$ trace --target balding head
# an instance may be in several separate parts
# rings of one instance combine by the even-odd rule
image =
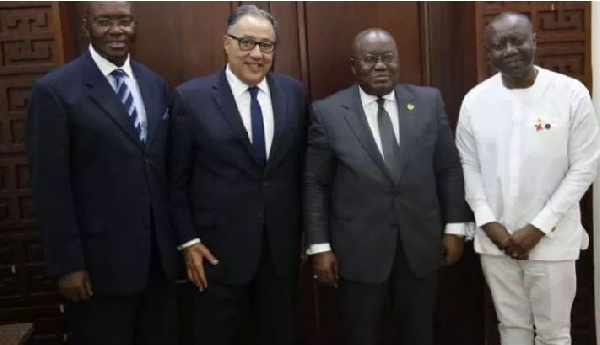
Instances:
[[[376,28],[372,28],[360,32],[357,34],[352,43],[352,56],[360,56],[363,46],[365,42],[374,41],[389,41],[393,43],[394,47],[396,47],[395,41],[393,37],[389,32],[382,29]]]
[[[516,12],[503,12],[491,20],[486,27],[485,32],[485,37],[486,47],[489,43],[489,40],[495,36],[499,30],[503,30],[507,27],[518,27],[522,28],[532,37],[534,37],[534,32],[533,27],[529,19],[526,15]]]

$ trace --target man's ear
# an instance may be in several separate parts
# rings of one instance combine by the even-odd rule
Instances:
[[[85,34],[86,38],[90,39],[89,23],[85,17],[83,20],[82,18],[82,28]]]

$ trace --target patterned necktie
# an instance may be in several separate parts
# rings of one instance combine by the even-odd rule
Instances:
[[[141,124],[139,120],[137,111],[134,102],[133,96],[129,88],[125,82],[125,79],[127,75],[122,69],[115,69],[111,74],[115,80],[116,88],[116,92],[118,97],[123,104],[128,114],[130,122],[134,128],[140,140],[143,140],[141,130]]]
[[[259,89],[256,85],[248,88],[251,98],[251,115],[252,137],[252,142],[254,150],[257,156],[263,164],[266,162],[266,151],[264,129],[263,116],[261,108],[257,98],[257,96]]]
[[[398,165],[399,153],[399,146],[396,140],[392,123],[389,114],[384,108],[384,104],[385,100],[381,97],[377,99],[378,107],[378,127],[381,139],[383,155],[386,164],[394,181],[397,179],[398,170],[399,164]]]

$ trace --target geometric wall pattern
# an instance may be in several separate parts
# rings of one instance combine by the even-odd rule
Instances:
[[[477,73],[479,82],[496,73],[489,63],[484,44],[484,29],[491,19],[504,11],[515,11],[528,15],[536,33],[537,47],[535,63],[544,68],[568,75],[581,81],[591,89],[591,6],[589,2],[518,2],[476,2]],[[582,252],[577,264],[577,293],[572,312],[572,330],[573,344],[582,345],[596,345],[595,333],[593,253],[594,249],[590,246],[588,250]],[[581,202],[584,226],[591,238],[593,234],[592,212],[592,193],[588,191]],[[486,339],[490,345],[498,344],[495,313],[490,301],[488,300]]]
[[[60,41],[60,24],[58,18],[58,2],[0,2],[0,324],[23,322],[33,322],[35,326],[31,344],[62,344],[64,330],[63,319],[59,305],[61,301],[56,291],[56,284],[44,277],[42,250],[36,227],[29,172],[24,142],[26,111],[30,89],[35,80],[63,62],[62,45]]]

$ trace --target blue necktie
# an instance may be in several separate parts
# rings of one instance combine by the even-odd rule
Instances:
[[[257,98],[257,96],[259,89],[256,85],[248,88],[251,96],[251,114],[252,136],[252,142],[254,150],[257,156],[263,164],[266,162],[266,151],[264,129],[263,116],[261,108]]]
[[[126,73],[121,69],[115,69],[111,74],[115,81],[116,87],[116,91],[117,95],[123,104],[128,114],[130,122],[134,128],[140,139],[142,141],[141,130],[141,124],[138,119],[138,115],[135,106],[133,96],[129,88],[125,82]]]

